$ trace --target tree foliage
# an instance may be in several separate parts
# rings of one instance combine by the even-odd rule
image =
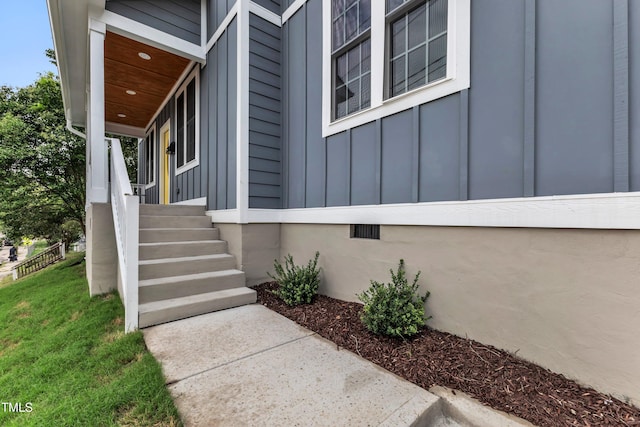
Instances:
[[[59,81],[52,73],[46,73],[27,87],[16,89],[4,86],[0,90],[0,186],[0,219],[8,235],[13,238],[24,236],[49,238],[57,240],[63,237],[63,225],[73,220],[84,230],[85,141],[67,131]]]

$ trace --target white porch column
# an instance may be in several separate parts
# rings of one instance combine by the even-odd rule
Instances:
[[[105,140],[105,106],[104,83],[104,43],[106,31],[106,24],[92,19],[90,23],[89,34],[89,76],[87,100],[87,206],[91,203],[108,203],[108,167],[107,144]]]

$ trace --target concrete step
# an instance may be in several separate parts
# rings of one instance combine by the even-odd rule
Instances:
[[[193,316],[226,309],[256,302],[256,290],[244,287],[213,292],[166,300],[140,304],[139,309],[139,327],[142,328],[158,324]]]
[[[220,271],[195,274],[146,280],[139,281],[139,303],[146,303],[189,296],[245,286],[245,276],[244,272],[234,269]]]
[[[205,241],[184,241],[172,242],[150,243],[139,243],[139,260],[145,260],[176,257],[195,256],[225,253],[227,248],[226,242],[221,240],[209,240]]]
[[[203,228],[212,227],[211,217],[205,216],[178,216],[162,215],[158,216],[140,215],[139,224],[139,229],[160,228]]]
[[[159,278],[180,276],[184,275],[211,272],[232,269],[236,269],[236,260],[232,255],[226,254],[211,254],[213,255],[194,256],[184,257],[164,258],[149,260],[143,260],[139,261],[139,280],[155,279]]]
[[[219,230],[216,228],[212,228],[210,223],[207,228],[154,228],[140,229],[139,236],[139,243],[152,243],[184,241],[219,240]]]
[[[205,206],[177,205],[168,205],[146,204],[142,204],[139,208],[139,215],[152,216],[205,216]]]

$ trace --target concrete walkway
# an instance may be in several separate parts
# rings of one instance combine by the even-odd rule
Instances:
[[[410,383],[344,349],[337,349],[335,345],[261,305],[250,305],[190,318],[142,330],[148,347],[162,365],[169,389],[186,426],[392,426],[415,425],[438,426],[473,425],[526,425],[485,408],[468,399],[463,402],[474,412],[487,412],[491,418],[481,418],[480,424],[472,423],[449,402],[457,398],[444,389],[439,391],[440,397]]]

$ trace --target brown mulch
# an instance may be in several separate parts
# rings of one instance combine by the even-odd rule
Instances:
[[[268,282],[255,287],[258,293],[258,302],[337,344],[338,348],[345,348],[425,389],[439,385],[463,391],[491,407],[520,417],[540,426],[640,426],[640,409],[581,385],[560,375],[521,359],[511,353],[468,339],[426,328],[412,339],[404,341],[375,335],[366,330],[359,318],[362,305],[318,295],[313,304],[289,307],[269,291],[278,287],[276,282]]]

